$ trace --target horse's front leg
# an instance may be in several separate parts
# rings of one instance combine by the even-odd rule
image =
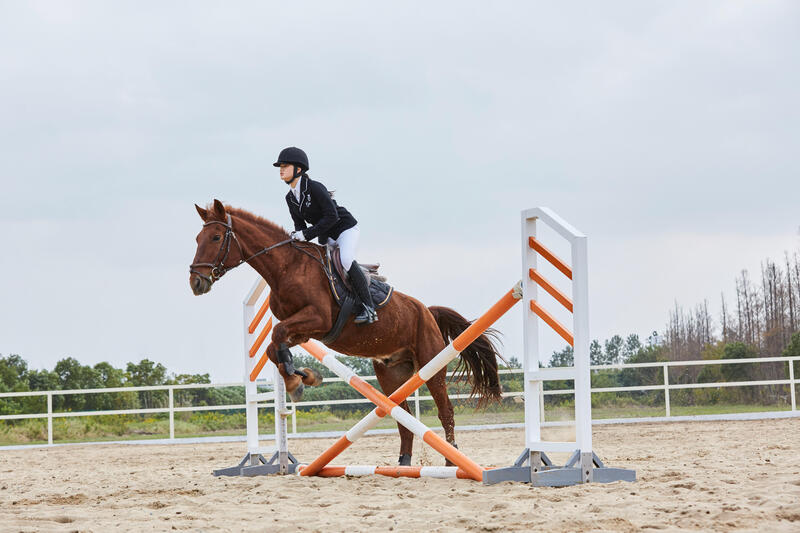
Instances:
[[[306,367],[298,369],[294,369],[291,353],[288,348],[308,339],[311,332],[319,331],[323,326],[317,309],[311,306],[307,306],[298,312],[283,320],[273,328],[272,339],[267,348],[267,353],[270,360],[277,366],[286,386],[286,390],[293,401],[299,401],[302,396],[304,385],[316,386],[322,383],[322,377],[317,371]]]

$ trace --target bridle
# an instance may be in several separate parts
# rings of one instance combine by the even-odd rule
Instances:
[[[227,223],[215,220],[207,222],[202,226],[205,227],[214,224],[219,224],[226,228],[220,248],[213,263],[194,263],[190,265],[190,273],[195,274],[209,283],[212,284],[226,273],[258,256],[266,253],[275,248],[292,242],[291,238],[262,249],[245,259],[243,259],[245,254],[241,245],[233,230],[231,215],[226,213],[227,217]],[[240,255],[240,259],[238,263],[226,267],[225,262],[227,259],[230,251],[231,241],[235,242],[239,249]],[[195,267],[211,267],[210,275],[205,275],[196,270]]]

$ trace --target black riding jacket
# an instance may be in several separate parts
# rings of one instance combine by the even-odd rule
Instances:
[[[328,238],[337,239],[342,232],[357,225],[357,221],[348,210],[340,206],[332,199],[328,190],[322,183],[312,180],[305,173],[300,179],[299,188],[300,192],[299,203],[290,189],[286,196],[286,200],[294,223],[295,230],[302,231],[308,241],[318,238],[320,243],[325,245]],[[311,224],[310,229],[307,224]]]

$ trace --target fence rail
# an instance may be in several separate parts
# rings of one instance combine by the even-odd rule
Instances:
[[[182,412],[236,410],[245,410],[245,404],[236,404],[205,406],[174,406],[174,391],[179,390],[236,387],[244,387],[242,382],[222,383],[126,387],[119,387],[100,389],[83,389],[13,392],[0,393],[0,398],[34,397],[39,396],[46,397],[47,411],[43,413],[0,415],[0,420],[47,419],[48,444],[53,444],[53,418],[169,413],[169,438],[174,439],[174,414]],[[590,366],[591,371],[618,370],[641,368],[662,368],[663,383],[658,385],[607,387],[592,388],[591,393],[602,393],[648,391],[663,391],[665,400],[665,419],[671,419],[670,390],[756,386],[777,385],[789,385],[791,412],[797,412],[796,389],[798,382],[795,375],[793,362],[800,362],[800,356],[736,359],[680,361],[602,365]],[[669,379],[669,369],[674,367],[737,364],[754,364],[788,362],[789,379],[746,381],[670,384]],[[53,412],[53,396],[143,391],[168,391],[168,407],[93,411],[75,411]],[[327,405],[372,404],[369,400],[362,398],[337,400],[303,401],[295,403],[292,412],[292,432],[297,433],[296,408]],[[417,389],[413,397],[416,417],[420,417],[420,402],[433,400],[431,396],[422,396]],[[574,389],[543,390],[542,396],[574,394]],[[501,375],[524,374],[522,369],[499,370]],[[502,393],[504,398],[523,397],[524,391]],[[452,399],[468,399],[470,394],[452,394]],[[341,378],[325,378],[323,382],[343,382]],[[262,403],[259,408],[273,407],[273,403]],[[363,379],[376,380],[374,375]],[[541,417],[544,423],[544,410]]]

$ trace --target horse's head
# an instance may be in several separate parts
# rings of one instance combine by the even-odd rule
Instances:
[[[224,275],[227,270],[241,263],[243,256],[241,246],[232,228],[232,219],[221,202],[215,199],[212,207],[207,210],[195,205],[197,211],[204,222],[203,228],[196,238],[197,248],[193,263],[190,266],[190,287],[195,295],[201,295],[209,292],[213,283]]]

